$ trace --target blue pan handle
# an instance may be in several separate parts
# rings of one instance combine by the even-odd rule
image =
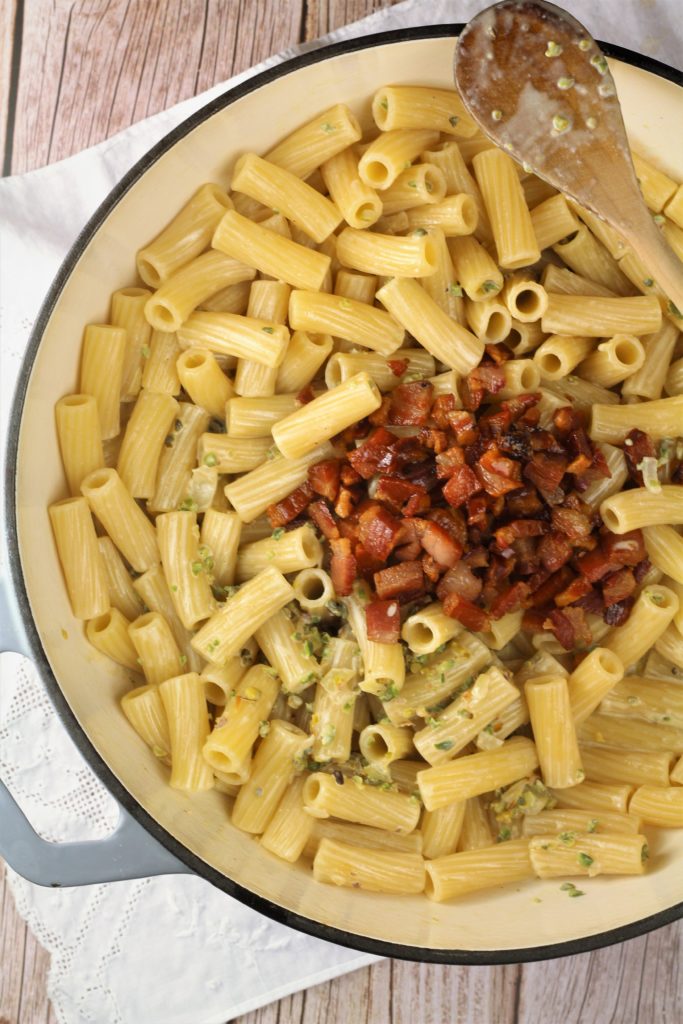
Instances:
[[[54,843],[39,838],[0,777],[0,855],[12,868],[29,881],[45,886],[75,886],[140,878],[167,874],[190,873],[189,869],[174,857],[122,808],[116,829],[107,839],[82,842]],[[0,651],[19,653],[31,658],[32,652],[9,580],[5,577],[0,580]]]

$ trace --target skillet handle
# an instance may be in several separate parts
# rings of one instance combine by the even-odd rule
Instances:
[[[54,843],[44,840],[37,834],[0,777],[0,855],[12,868],[29,881],[45,886],[73,886],[140,878],[166,874],[191,873],[189,869],[170,853],[121,807],[119,821],[113,833],[105,839],[81,842]],[[12,651],[32,658],[31,648],[14,595],[6,577],[0,579],[0,652]]]

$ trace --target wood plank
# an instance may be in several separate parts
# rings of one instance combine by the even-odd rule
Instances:
[[[307,40],[314,39],[338,28],[355,21],[385,7],[393,6],[401,0],[308,0],[306,7],[305,30]]]
[[[620,1024],[666,1024],[681,1019],[683,1003],[683,977],[680,966],[683,949],[683,922],[675,924],[621,944],[590,953],[542,963],[528,964],[523,967],[519,995],[518,1024],[535,1024],[539,1021],[561,1021],[565,1024],[604,1024],[611,1021]]]
[[[16,39],[15,30],[22,22],[17,17],[18,3],[14,0],[4,0],[0,5],[0,96],[5,98],[0,104],[0,154],[7,153],[7,158],[3,162],[3,174],[8,173],[11,163],[11,152],[8,152],[8,138],[11,134],[13,116],[10,111],[10,105],[12,97],[12,80],[18,72],[18,68],[13,68],[14,58],[18,59],[20,51],[21,39]]]
[[[24,953],[26,945],[28,929],[25,923],[17,913],[7,880],[4,862],[0,861],[0,953],[0,1024],[17,1024],[22,995],[22,984],[24,973]]]

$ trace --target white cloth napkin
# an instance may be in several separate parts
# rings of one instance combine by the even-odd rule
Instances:
[[[255,913],[198,878],[178,876],[55,891],[30,884],[10,870],[10,883],[20,911],[52,957],[48,990],[61,1024],[216,1024],[375,960],[294,932]],[[16,375],[39,305],[72,241],[99,203],[135,161],[177,124],[226,88],[298,52],[337,39],[415,25],[466,21],[483,5],[481,0],[410,0],[347,27],[319,41],[272,58],[248,72],[135,125],[98,146],[51,166],[0,182],[1,257],[0,262],[0,447],[4,448],[9,406]],[[40,834],[53,841],[97,839],[113,829],[118,813],[115,802],[81,758],[52,708],[29,661],[8,653],[0,661],[0,773]],[[565,5],[597,36],[677,65],[682,57],[677,0],[565,0]]]

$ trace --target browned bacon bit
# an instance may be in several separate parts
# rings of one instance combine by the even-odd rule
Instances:
[[[349,465],[346,465],[342,467],[340,476],[342,484],[347,487],[351,487],[361,482],[362,478],[355,469]]]
[[[635,578],[637,584],[641,584],[652,568],[652,563],[646,558],[633,567],[634,578]]]
[[[575,607],[581,607],[587,613],[602,615],[604,610],[604,603],[601,595],[594,587],[590,592],[575,602]]]
[[[567,468],[568,460],[563,456],[548,454],[539,451],[534,453],[531,460],[523,470],[524,477],[537,487],[546,500],[553,498],[553,504],[557,503],[557,492],[560,492],[559,498],[560,502],[564,496],[560,484]]]
[[[485,345],[485,353],[496,365],[500,365],[507,361],[511,358],[511,353],[506,345],[489,343]]]
[[[438,582],[444,569],[428,553],[422,556],[421,562],[424,574],[431,583],[434,584]]]
[[[324,501],[320,500],[312,503],[308,508],[308,514],[313,523],[328,540],[339,537],[339,529],[337,525],[332,512],[329,507]]]
[[[508,515],[515,518],[535,518],[541,515],[544,509],[543,504],[536,491],[524,486],[521,490],[515,491],[506,496],[505,507]]]
[[[433,451],[437,454],[445,452],[448,447],[448,434],[444,431],[431,428],[422,428],[418,436],[418,440],[426,448]]]
[[[551,603],[554,599],[556,595],[566,588],[571,582],[573,578],[573,574],[571,570],[568,566],[564,566],[538,586],[533,591],[531,599],[531,603],[534,608],[540,608]]]
[[[352,514],[354,505],[354,496],[352,492],[345,488],[341,488],[335,506],[335,511],[338,516],[343,519]]]
[[[359,516],[359,540],[371,556],[382,562],[386,561],[397,542],[401,529],[401,522],[382,506],[377,504],[369,508]]]
[[[380,464],[389,458],[392,446],[396,440],[395,436],[383,427],[377,427],[365,441],[356,448],[349,451],[347,457],[350,464],[362,478],[369,479],[380,471]]]
[[[629,597],[622,601],[612,604],[605,609],[603,616],[605,623],[611,626],[618,626],[623,625],[629,617],[634,601],[633,597]]]
[[[548,529],[547,524],[538,520],[521,519],[523,520],[515,520],[496,530],[494,535],[498,548],[502,550],[511,547],[514,541],[520,538],[542,536]]]
[[[493,619],[497,619],[507,614],[518,610],[523,606],[529,595],[529,588],[527,583],[519,581],[498,595],[492,602],[490,608],[490,613]]]
[[[336,501],[339,489],[340,475],[340,460],[331,459],[323,461],[308,467],[308,481],[314,492],[331,501]]]
[[[442,601],[450,594],[456,594],[471,602],[476,600],[480,597],[483,587],[482,581],[474,575],[470,566],[463,561],[447,571],[440,581],[437,587],[437,597]]]
[[[551,531],[542,538],[537,549],[537,554],[544,567],[551,572],[555,572],[569,561],[573,554],[573,550],[568,540],[561,532]]]
[[[571,541],[582,542],[591,534],[591,524],[587,516],[583,513],[570,508],[555,507],[552,511],[552,524],[554,529],[563,534]]]
[[[431,412],[431,417],[438,429],[447,430],[451,425],[449,419],[449,413],[452,413],[456,407],[455,397],[451,394],[443,394],[436,397],[433,404]]]
[[[375,499],[387,505],[391,511],[397,514],[402,514],[406,516],[413,516],[428,509],[431,502],[428,494],[424,487],[411,481],[381,476],[378,481],[375,491]]]
[[[311,386],[307,385],[297,394],[296,398],[297,402],[303,404],[307,404],[314,400],[315,396]]]
[[[485,491],[490,495],[495,497],[503,495],[522,487],[521,480],[521,467],[519,463],[502,455],[498,448],[492,448],[481,457],[474,468]]]
[[[476,440],[477,434],[475,419],[470,413],[463,410],[454,410],[448,417],[451,430],[454,432],[457,445],[467,445],[471,444]]]
[[[590,456],[583,454],[579,454],[571,461],[567,467],[567,473],[578,475],[584,474],[592,465],[592,459]]]
[[[424,425],[427,421],[431,409],[433,392],[433,385],[428,381],[424,380],[398,385],[391,393],[389,411],[389,423],[397,425]]]
[[[546,619],[546,612],[535,609],[529,609],[524,612],[521,625],[522,631],[534,633],[544,632],[545,628],[544,624]]]
[[[475,412],[481,404],[487,392],[492,395],[497,393],[505,386],[505,374],[501,367],[492,363],[478,365],[461,381],[461,391],[464,408]]]
[[[389,395],[384,395],[382,399],[380,407],[370,414],[368,418],[369,422],[374,426],[383,426],[388,423],[389,417],[390,402],[391,400]]]
[[[399,377],[403,376],[407,369],[409,364],[408,360],[404,358],[397,359],[387,359],[387,365],[394,376]]]
[[[375,642],[389,644],[398,642],[400,638],[401,623],[400,618],[400,606],[396,600],[380,600],[370,602],[365,609],[366,622],[368,639]]]
[[[576,601],[592,592],[592,585],[587,579],[580,577],[576,577],[569,585],[569,586],[555,596],[555,604],[559,607],[564,607],[574,604]]]
[[[467,499],[482,489],[479,480],[470,467],[464,465],[455,468],[443,489],[443,496],[450,505],[457,508],[466,503]]]
[[[617,563],[611,559],[609,553],[599,547],[580,557],[576,563],[579,571],[585,578],[594,583],[599,581],[617,567]]]
[[[413,519],[412,521],[416,534],[420,541],[422,548],[441,566],[445,568],[451,568],[459,561],[463,553],[463,547],[444,529],[435,522],[427,520]]]
[[[643,535],[640,528],[620,535],[608,533],[602,541],[602,548],[615,565],[625,565],[634,566],[647,557]]]
[[[463,448],[459,446],[453,446],[437,454],[436,459],[436,471],[438,479],[449,479],[457,469],[465,464],[465,457]]]
[[[435,508],[428,511],[427,518],[436,523],[444,530],[464,549],[468,541],[467,531],[462,513],[457,510],[450,508]]]
[[[637,468],[645,457],[657,458],[657,450],[649,435],[638,429],[633,429],[627,434],[624,444],[623,449],[630,476],[638,486],[643,486],[642,472]]]
[[[284,526],[298,517],[313,499],[313,491],[310,485],[306,482],[280,501],[268,507],[266,511],[270,523],[273,528]]]
[[[632,595],[636,587],[636,580],[633,572],[630,568],[626,567],[610,575],[605,578],[602,584],[602,594],[605,606],[609,606],[624,600]]]
[[[475,632],[487,631],[490,627],[490,617],[488,613],[456,593],[446,594],[443,604],[443,613],[461,622],[464,627]]]
[[[571,431],[583,427],[584,423],[584,419],[579,411],[574,409],[570,405],[556,410],[553,416],[553,422],[556,429],[561,436],[568,434]]]
[[[544,628],[551,630],[560,644],[567,650],[590,645],[593,639],[591,631],[585,619],[585,614],[582,608],[568,607],[563,609],[553,609],[544,623]]]
[[[474,527],[482,531],[487,529],[489,522],[489,517],[487,509],[488,505],[488,500],[485,495],[470,497],[467,502],[467,520],[468,526]]]
[[[372,554],[360,543],[356,543],[353,549],[353,553],[356,563],[356,571],[359,576],[371,582],[375,572],[379,571],[385,564],[383,560],[379,559]]]
[[[405,561],[398,565],[392,566],[375,573],[374,578],[375,587],[378,595],[382,600],[395,598],[403,602],[411,600],[421,594],[425,588],[425,583],[423,569],[420,561]]]
[[[337,539],[331,539],[330,544],[332,554],[330,566],[330,573],[335,592],[339,596],[348,596],[352,591],[353,583],[356,577],[356,561],[351,551],[351,541],[345,537]]]

